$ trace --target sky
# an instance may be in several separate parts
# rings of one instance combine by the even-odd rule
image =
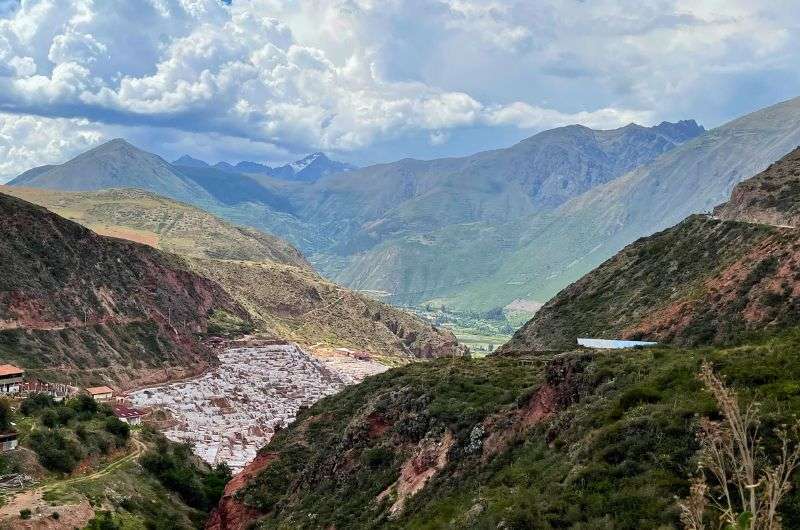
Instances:
[[[508,145],[542,130],[575,123],[607,130],[634,122],[647,125],[692,118],[709,128],[756,109],[800,95],[800,1],[783,0],[289,0],[0,0],[0,183],[37,164],[59,163],[113,137],[124,137],[139,147],[173,160],[184,153],[213,162],[247,160],[277,164],[297,159],[310,152],[323,151],[335,158],[362,165],[412,157],[456,156]]]

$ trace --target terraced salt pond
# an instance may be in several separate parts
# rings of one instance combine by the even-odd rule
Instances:
[[[316,359],[296,345],[280,345],[229,349],[219,355],[220,365],[213,370],[195,379],[141,390],[130,394],[129,398],[134,406],[159,408],[168,412],[172,417],[163,431],[167,437],[175,441],[191,443],[199,456],[210,463],[227,462],[236,473],[255,457],[257,450],[268,442],[277,428],[285,426],[292,422],[300,406],[312,404],[323,397],[338,392],[346,385],[358,382],[365,376],[385,370],[384,366],[374,362],[347,358]]]

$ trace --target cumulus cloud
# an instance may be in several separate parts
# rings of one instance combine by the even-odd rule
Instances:
[[[375,143],[416,134],[432,145],[444,145],[458,128],[516,127],[530,132],[573,122],[603,128],[693,116],[684,112],[707,107],[721,78],[757,76],[766,71],[798,80],[795,65],[800,7],[790,0],[777,0],[767,6],[744,0],[729,0],[721,10],[718,0],[664,0],[654,3],[608,0],[592,2],[505,0],[235,0],[229,4],[216,0],[31,0],[21,3],[0,3],[0,109],[52,118],[89,118],[98,127],[134,127],[184,132],[189,138],[228,138],[231,145],[255,146],[273,154],[323,149],[341,152],[367,150]]]
[[[59,163],[63,161],[64,156],[72,156],[96,145],[107,138],[97,126],[84,119],[45,118],[28,115],[19,115],[0,113],[0,183],[34,166]]]

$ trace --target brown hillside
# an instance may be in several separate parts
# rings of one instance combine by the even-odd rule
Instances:
[[[30,203],[0,193],[0,224],[4,233],[0,243],[0,357],[56,379],[114,383],[120,386],[128,386],[142,380],[158,380],[200,370],[213,360],[210,351],[199,343],[197,335],[207,332],[209,315],[219,310],[247,320],[247,313],[216,283],[192,272],[183,260],[143,245],[102,236]]]

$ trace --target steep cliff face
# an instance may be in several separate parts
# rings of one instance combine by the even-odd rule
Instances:
[[[167,377],[171,368],[181,373],[197,371],[212,360],[210,352],[199,343],[197,336],[206,332],[209,318],[215,311],[224,311],[247,321],[248,315],[216,283],[191,271],[181,259],[140,244],[100,236],[81,226],[19,199],[0,194],[0,223],[4,234],[0,242],[0,356],[29,368],[45,371],[61,379],[70,378],[110,380],[120,385],[129,385],[142,378],[150,380]]]
[[[800,216],[800,146],[759,174],[736,185],[732,192],[730,200],[714,209],[714,215],[721,219],[797,227]]]

